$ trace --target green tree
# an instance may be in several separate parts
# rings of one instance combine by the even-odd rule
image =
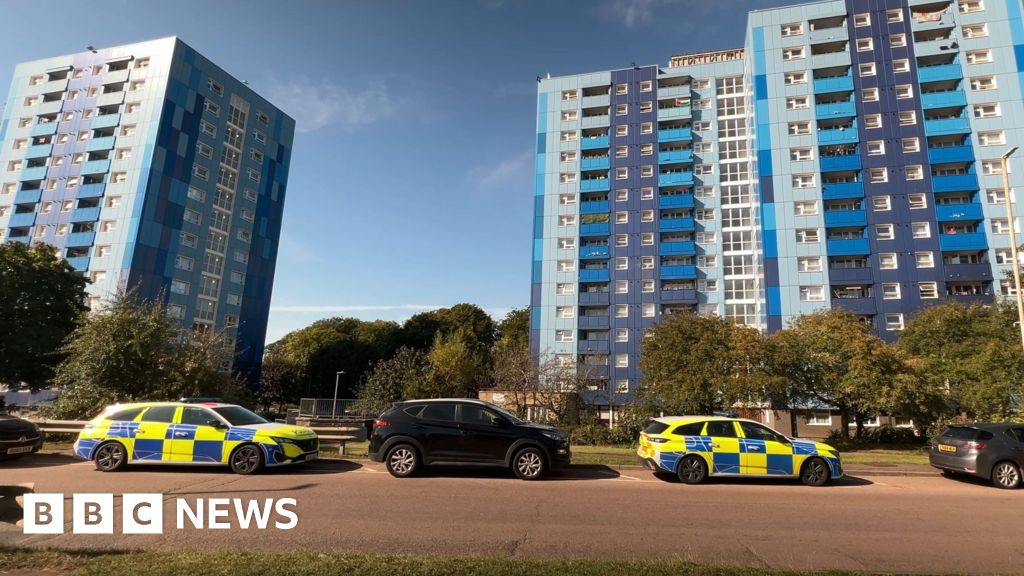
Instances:
[[[406,389],[407,397],[414,398],[459,397],[476,397],[479,390],[487,386],[489,373],[488,357],[474,344],[474,338],[466,332],[459,331],[446,335],[438,334],[433,346],[428,354],[429,366],[427,377],[422,383],[411,383]]]
[[[416,393],[426,389],[429,365],[426,355],[422,351],[402,346],[391,358],[378,362],[370,372],[359,392],[357,408],[362,414],[378,414],[384,411],[391,403],[414,397]]]
[[[25,383],[34,390],[46,386],[53,376],[54,368],[62,358],[61,349],[65,340],[75,328],[84,310],[86,280],[65,261],[55,256],[53,247],[39,244],[31,248],[19,242],[0,243],[0,322],[0,383]]]
[[[267,410],[273,410],[282,411],[287,404],[296,404],[305,391],[305,382],[301,371],[297,365],[285,359],[270,355],[266,355],[262,366],[260,384],[256,394],[256,404]]]
[[[433,347],[437,335],[447,336],[457,332],[463,332],[467,338],[466,342],[489,350],[494,343],[497,329],[494,321],[478,306],[466,303],[461,303],[448,308],[443,308],[417,314],[408,319],[403,326],[401,338],[404,345],[425,351]]]
[[[530,311],[529,307],[524,307],[511,310],[497,325],[497,345],[501,347],[520,347],[525,349],[529,349],[530,327]]]

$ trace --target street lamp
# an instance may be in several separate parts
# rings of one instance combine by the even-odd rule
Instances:
[[[1007,214],[1012,265],[1014,280],[1015,296],[1019,318],[1018,323],[1021,335],[1022,350],[1024,347],[1024,300],[1022,300],[1020,269],[1020,263],[1018,259],[1018,253],[1015,230],[1015,220],[1010,196],[1011,192],[1008,173],[1008,158],[1017,151],[1019,147],[1013,147],[1001,156],[1000,160],[1003,179],[1004,199]]]
[[[339,380],[341,375],[346,373],[343,371],[336,371],[336,380],[335,384],[333,401],[332,406],[332,421],[336,416],[336,408],[338,393]]]

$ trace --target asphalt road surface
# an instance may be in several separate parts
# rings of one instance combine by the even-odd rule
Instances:
[[[689,486],[660,479],[641,469],[621,472],[606,468],[575,469],[546,481],[523,482],[502,471],[439,470],[409,479],[393,479],[379,464],[324,460],[301,467],[275,470],[252,477],[235,476],[225,470],[148,466],[104,475],[90,464],[59,455],[42,455],[0,465],[0,488],[30,481],[36,492],[63,492],[68,508],[64,535],[25,535],[13,523],[21,514],[8,497],[0,499],[0,544],[51,547],[310,550],[534,557],[657,558],[793,569],[831,568],[907,572],[1020,573],[1024,568],[1024,490],[1002,491],[978,481],[923,477],[850,477],[828,487],[812,488],[785,481],[713,481],[705,485]],[[165,496],[165,533],[161,535],[71,535],[71,492],[162,492]],[[299,522],[293,530],[175,530],[174,499],[295,497]]]

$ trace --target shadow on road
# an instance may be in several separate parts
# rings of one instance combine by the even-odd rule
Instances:
[[[67,465],[84,461],[69,454],[65,454],[47,453],[48,454],[35,454],[22,456],[18,458],[6,460],[0,460],[0,470],[9,469],[28,469]]]
[[[417,475],[424,478],[454,478],[503,479],[518,480],[511,470],[504,468],[486,468],[446,466],[436,466],[423,469]],[[578,467],[574,466],[557,470],[542,477],[538,482],[579,481],[592,480],[605,480],[619,477],[619,472],[606,466],[594,465],[595,466]]]
[[[999,490],[988,480],[979,477],[963,474],[956,474],[943,478],[953,482],[957,482],[961,484],[978,486],[984,488],[990,488],[993,490]]]
[[[743,485],[766,486],[802,486],[801,482],[794,478],[755,478],[733,477],[711,477],[704,482],[710,485]],[[822,488],[825,489],[874,485],[873,481],[854,476],[846,476],[834,481]],[[655,473],[654,476],[667,483],[682,484],[678,477],[669,474]]]

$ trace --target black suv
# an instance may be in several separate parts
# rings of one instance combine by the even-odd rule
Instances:
[[[539,478],[547,471],[569,463],[571,455],[568,434],[554,427],[526,422],[493,404],[471,399],[434,399],[406,401],[394,404],[376,420],[370,438],[369,456],[373,461],[385,463],[388,470],[394,477],[412,476],[422,465],[457,465],[510,467],[519,478],[530,481]]]

